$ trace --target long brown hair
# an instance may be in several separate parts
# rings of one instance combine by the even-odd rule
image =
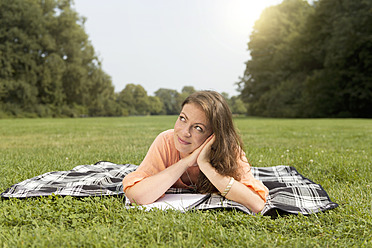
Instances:
[[[243,143],[234,126],[231,111],[226,101],[222,95],[214,91],[197,91],[186,98],[182,104],[182,108],[186,104],[195,103],[201,106],[209,122],[215,136],[215,140],[210,153],[210,160],[212,165],[221,175],[233,177],[237,180],[240,180],[241,174],[238,165],[238,159],[241,159],[241,153],[243,150]],[[200,173],[198,178],[197,187],[198,191],[202,193],[213,193],[218,191],[215,187],[207,178],[203,173]]]

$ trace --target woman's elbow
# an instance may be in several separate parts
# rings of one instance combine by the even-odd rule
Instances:
[[[262,211],[265,205],[265,202],[263,200],[258,204],[257,204],[255,208],[252,210],[254,213],[258,213]]]
[[[139,198],[131,197],[133,198],[128,197],[131,204],[141,205],[145,205],[153,203],[154,202],[146,201],[145,201]]]
[[[133,191],[131,188],[128,188],[125,192],[126,197],[128,198],[131,204],[143,205],[150,204],[154,202],[154,200],[150,199],[146,199],[146,197]]]
[[[248,208],[252,211],[252,212],[257,214],[258,213],[262,211],[265,205],[265,201],[261,198],[258,199],[254,201],[255,202],[250,201],[246,204],[243,204]]]

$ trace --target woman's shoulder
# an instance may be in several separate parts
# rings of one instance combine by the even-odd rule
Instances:
[[[174,129],[170,129],[162,132],[156,137],[155,142],[155,143],[162,144],[160,143],[165,143],[167,144],[175,142],[173,140]]]
[[[160,133],[159,135],[170,136],[172,136],[174,132],[174,129],[170,129],[166,130]]]
[[[173,140],[174,129],[171,129],[164,131],[159,134],[158,137],[160,137],[166,140]]]
[[[175,163],[178,157],[178,155],[174,142],[174,132],[173,128],[168,130],[164,131],[158,135],[153,145],[157,148],[154,148],[163,156],[163,160],[166,164],[166,168],[167,167]]]

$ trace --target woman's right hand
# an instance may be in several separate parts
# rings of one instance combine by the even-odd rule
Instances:
[[[201,152],[208,143],[214,136],[213,134],[210,136],[196,149],[188,156],[182,159],[182,160],[188,164],[188,167],[197,166],[199,166],[198,165],[197,161],[199,156]]]

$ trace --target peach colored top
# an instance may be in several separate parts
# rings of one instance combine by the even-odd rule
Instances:
[[[179,161],[180,157],[178,150],[175,147],[173,135],[175,130],[171,129],[160,133],[154,141],[149,149],[147,154],[138,168],[126,176],[123,181],[123,187],[124,191],[135,184],[146,178],[156,174]],[[241,178],[240,182],[258,193],[262,199],[266,201],[266,198],[268,194],[268,190],[262,183],[262,182],[254,178],[251,172],[250,166],[243,151],[243,160],[239,160],[239,164],[244,172]],[[179,188],[188,188],[188,186],[182,182],[181,178],[179,178],[172,187]]]

